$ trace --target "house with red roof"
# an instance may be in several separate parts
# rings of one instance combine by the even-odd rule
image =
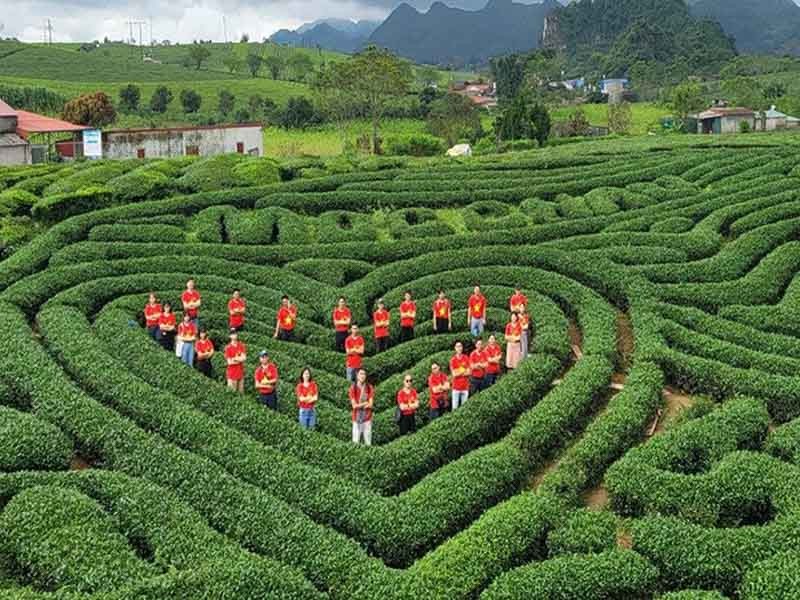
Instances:
[[[73,134],[73,141],[66,142],[73,151],[69,156],[74,156],[74,150],[76,146],[82,146],[82,142],[78,141],[80,133],[91,128],[27,111],[14,109],[0,98],[0,165],[13,165],[28,164],[45,161],[50,144],[52,135]],[[64,144],[63,140],[55,145]]]

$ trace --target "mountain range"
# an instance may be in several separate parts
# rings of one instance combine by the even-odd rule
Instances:
[[[322,19],[303,25],[295,30],[281,29],[268,38],[275,43],[298,47],[319,47],[337,52],[350,53],[357,51],[366,43],[372,33],[381,23],[376,21],[353,21],[345,19]]]

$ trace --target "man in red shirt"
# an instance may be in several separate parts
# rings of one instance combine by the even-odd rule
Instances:
[[[211,358],[215,351],[212,340],[209,338],[205,329],[199,330],[199,338],[195,344],[195,351],[197,359],[196,364],[196,368],[207,377],[212,378],[212,369]]]
[[[280,307],[277,314],[275,332],[273,337],[283,341],[291,341],[293,338],[295,325],[297,320],[297,306],[291,303],[288,296],[283,295]]]
[[[432,420],[437,418],[443,414],[447,409],[448,404],[447,399],[449,387],[449,383],[447,375],[441,371],[439,364],[435,362],[431,364],[431,372],[428,378],[429,398],[429,418]]]
[[[404,382],[403,386],[397,393],[396,399],[400,415],[398,423],[401,435],[405,435],[416,431],[416,412],[419,406],[417,390],[412,385],[412,378],[410,374],[404,375]]]
[[[485,387],[485,379],[488,362],[486,354],[483,345],[482,340],[478,339],[475,343],[475,347],[470,356],[470,370],[471,388],[476,393],[482,391]]]
[[[159,341],[159,321],[162,311],[162,306],[157,300],[156,295],[150,292],[148,302],[144,308],[144,315],[146,326],[148,333],[155,341]]]
[[[340,352],[345,352],[344,344],[350,328],[352,317],[350,309],[348,308],[344,297],[340,297],[336,307],[334,308],[332,318],[335,331],[335,342],[336,350]]]
[[[470,380],[470,360],[468,356],[463,353],[463,346],[461,342],[455,343],[455,355],[451,358],[449,363],[452,382],[452,410],[454,411],[467,401],[469,396]]]
[[[404,342],[412,340],[414,336],[414,329],[416,317],[416,304],[412,299],[411,291],[407,291],[404,295],[404,300],[399,306],[401,319],[400,322],[400,342]]]
[[[518,285],[515,289],[514,294],[510,298],[509,302],[509,306],[510,312],[519,312],[524,309],[528,302],[526,296],[522,293],[521,289]]]
[[[494,335],[490,335],[485,350],[487,360],[487,364],[485,382],[485,387],[489,387],[495,383],[500,373],[500,364],[502,360],[503,352]]]
[[[199,293],[195,288],[195,284],[194,280],[188,280],[186,284],[186,290],[183,292],[181,297],[184,313],[188,314],[193,321],[196,327],[199,326],[199,308],[201,304],[201,297]]]
[[[244,393],[244,365],[246,361],[246,348],[245,344],[238,340],[238,335],[237,331],[232,329],[230,332],[230,342],[226,347],[224,353],[227,366],[226,371],[227,384],[229,388],[239,391],[240,393]]]
[[[373,322],[376,350],[377,354],[388,349],[389,343],[390,312],[385,307],[383,300],[379,299],[377,303],[377,309],[373,314]]]
[[[480,286],[475,285],[473,293],[468,299],[468,309],[467,322],[472,336],[476,338],[482,335],[486,322],[486,312],[487,304],[486,299],[481,292]]]
[[[277,393],[278,373],[277,366],[270,360],[266,349],[259,352],[259,364],[254,373],[254,384],[259,396],[259,401],[268,408],[274,411],[278,411],[278,398]]]
[[[444,290],[439,290],[437,297],[433,305],[433,325],[435,333],[445,333],[452,330],[451,313],[451,303],[446,297]]]
[[[242,330],[244,326],[246,307],[246,301],[241,297],[240,290],[236,289],[228,303],[229,321],[229,328],[237,330],[237,332]]]
[[[347,338],[345,342],[346,362],[346,375],[347,379],[351,384],[355,382],[357,374],[362,365],[362,358],[364,353],[365,345],[363,337],[358,332],[358,326],[354,324],[351,327],[351,333]]]

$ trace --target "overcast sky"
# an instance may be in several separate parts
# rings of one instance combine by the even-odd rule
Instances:
[[[24,41],[42,41],[44,21],[50,17],[53,28],[53,40],[58,42],[101,40],[106,36],[114,40],[128,37],[127,20],[145,20],[144,37],[149,41],[149,23],[152,18],[152,36],[156,40],[189,41],[196,39],[223,40],[223,14],[226,18],[228,39],[237,39],[245,32],[257,41],[281,28],[295,28],[305,22],[321,18],[333,17],[363,19],[383,19],[399,0],[145,0],[139,2],[128,0],[0,0],[0,21],[4,26],[1,37],[15,36]],[[486,0],[448,0],[446,4],[474,9],[483,6]],[[410,4],[423,9],[427,9],[432,0],[409,0]]]

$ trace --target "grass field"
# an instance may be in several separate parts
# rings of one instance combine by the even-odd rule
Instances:
[[[661,118],[671,114],[671,109],[663,105],[641,102],[631,104],[632,127],[630,134],[639,135],[645,134],[649,131],[656,131],[660,129],[659,122]],[[585,104],[581,107],[590,123],[597,126],[608,126],[608,106],[604,104]],[[551,110],[551,115],[554,120],[567,120],[575,107],[556,107]]]

